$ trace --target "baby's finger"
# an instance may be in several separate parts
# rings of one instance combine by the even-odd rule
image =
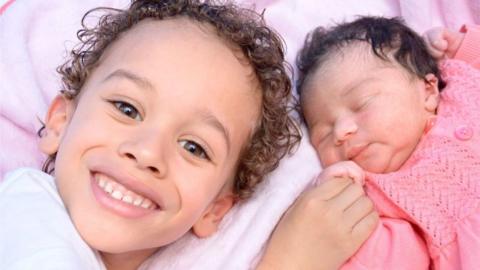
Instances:
[[[430,50],[429,51],[431,55],[432,55],[434,59],[439,60],[443,58],[444,58],[445,54],[443,51],[440,51],[432,49]]]
[[[444,37],[445,32],[445,28],[441,27],[437,27],[429,30],[424,33],[423,36],[422,36],[426,43],[434,45],[435,42],[439,40],[445,40],[445,35]]]
[[[427,48],[432,55],[434,57],[438,59],[443,58],[447,49],[448,49],[448,42],[445,37],[445,28],[439,27],[438,28],[434,28],[426,32],[423,36],[424,39],[427,46]]]
[[[315,187],[311,190],[309,195],[312,196],[316,197],[322,200],[329,200],[335,197],[340,193],[346,188],[353,183],[351,179],[347,178],[341,178],[337,179],[333,179],[320,183]]]
[[[448,41],[444,39],[439,39],[432,42],[432,46],[435,50],[445,52],[448,48]]]
[[[328,179],[329,178],[343,178],[347,177],[352,179],[355,182],[363,185],[365,176],[364,172],[355,162],[351,161],[342,161],[328,167],[322,172],[321,177]]]
[[[429,44],[427,44],[427,49],[430,54],[436,59],[440,59],[444,57],[445,53],[445,51],[443,50],[439,50],[433,47]]]
[[[354,162],[352,161],[344,161],[346,162],[342,162],[341,166],[343,166],[345,171],[347,171],[347,175],[353,179],[354,181],[355,182],[363,186],[365,177],[365,174],[362,168]]]
[[[427,43],[427,49],[432,56],[437,59],[440,59],[444,57],[447,49],[448,47],[448,43],[446,40],[442,39],[443,40],[436,40],[430,43]]]

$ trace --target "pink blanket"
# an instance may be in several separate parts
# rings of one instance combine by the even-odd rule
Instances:
[[[40,167],[45,157],[40,154],[36,146],[36,132],[40,125],[38,120],[43,118],[50,100],[54,97],[60,88],[60,81],[54,70],[66,54],[66,48],[71,48],[76,42],[75,35],[81,17],[86,10],[99,5],[119,7],[126,7],[128,0],[87,0],[79,1],[47,0],[5,1],[11,4],[0,9],[0,178],[6,171],[22,166]],[[277,221],[302,190],[307,187],[320,168],[312,149],[305,138],[295,155],[283,161],[280,167],[260,186],[258,191],[252,199],[235,207],[226,217],[218,233],[206,240],[199,240],[189,234],[157,253],[142,269],[247,269],[254,264]],[[286,43],[288,60],[292,62],[298,49],[302,45],[305,34],[316,25],[328,25],[361,15],[403,16],[409,25],[420,32],[434,26],[446,26],[456,30],[464,23],[480,23],[480,0],[426,0],[422,1],[410,0],[321,0],[245,0],[243,4],[254,5],[257,10],[265,10],[265,16],[268,22],[283,35]]]

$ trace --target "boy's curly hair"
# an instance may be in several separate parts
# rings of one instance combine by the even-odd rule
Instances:
[[[434,58],[429,52],[423,39],[405,24],[403,20],[399,18],[390,18],[370,16],[362,16],[352,22],[342,23],[328,29],[321,27],[317,27],[307,35],[304,45],[298,54],[296,60],[299,73],[296,85],[297,91],[300,97],[310,74],[312,74],[324,64],[332,54],[356,42],[367,42],[375,56],[385,61],[393,61],[388,57],[391,53],[395,61],[403,67],[410,74],[423,80],[428,73],[434,74],[438,78],[440,91],[447,85],[441,78],[441,73]]]
[[[301,134],[295,122],[290,115],[291,84],[287,67],[284,57],[283,43],[277,34],[266,26],[262,16],[251,10],[241,8],[229,3],[217,3],[212,1],[190,0],[134,0],[129,8],[125,10],[109,8],[99,8],[93,9],[86,13],[82,20],[82,29],[76,33],[81,43],[71,51],[69,59],[56,69],[62,77],[63,87],[61,92],[67,99],[75,99],[81,90],[89,75],[95,68],[105,49],[123,33],[142,20],[148,18],[160,20],[175,17],[184,17],[197,22],[210,24],[221,38],[239,47],[254,70],[262,91],[262,103],[261,120],[249,143],[241,154],[235,178],[234,191],[240,200],[249,197],[258,183],[262,181],[263,177],[277,167],[281,158],[291,152],[300,139]],[[99,10],[108,12],[101,16],[97,25],[91,28],[86,25],[86,19],[89,14]],[[43,167],[44,172],[53,173],[56,153],[48,157]],[[40,137],[45,125],[37,132]]]

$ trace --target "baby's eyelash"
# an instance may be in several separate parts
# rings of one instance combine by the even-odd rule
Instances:
[[[359,110],[360,110],[364,108],[369,105],[372,100],[372,99],[376,96],[373,95],[369,96],[363,99],[361,103],[354,109]]]
[[[206,150],[199,144],[193,141],[189,140],[180,140],[179,142],[181,145],[185,150],[193,155],[202,159],[211,160],[209,155],[208,155]]]
[[[115,107],[119,112],[128,117],[138,121],[142,121],[143,119],[136,107],[127,102],[123,101],[115,100],[111,100],[110,103],[115,106]]]

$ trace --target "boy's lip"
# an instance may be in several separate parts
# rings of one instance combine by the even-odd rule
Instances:
[[[118,168],[112,169],[106,166],[93,166],[90,170],[92,176],[98,173],[102,174],[108,177],[122,185],[126,188],[150,200],[155,203],[159,207],[154,210],[164,210],[164,203],[162,198],[159,194],[155,192],[140,180],[136,177],[131,177],[129,173],[122,171]]]

